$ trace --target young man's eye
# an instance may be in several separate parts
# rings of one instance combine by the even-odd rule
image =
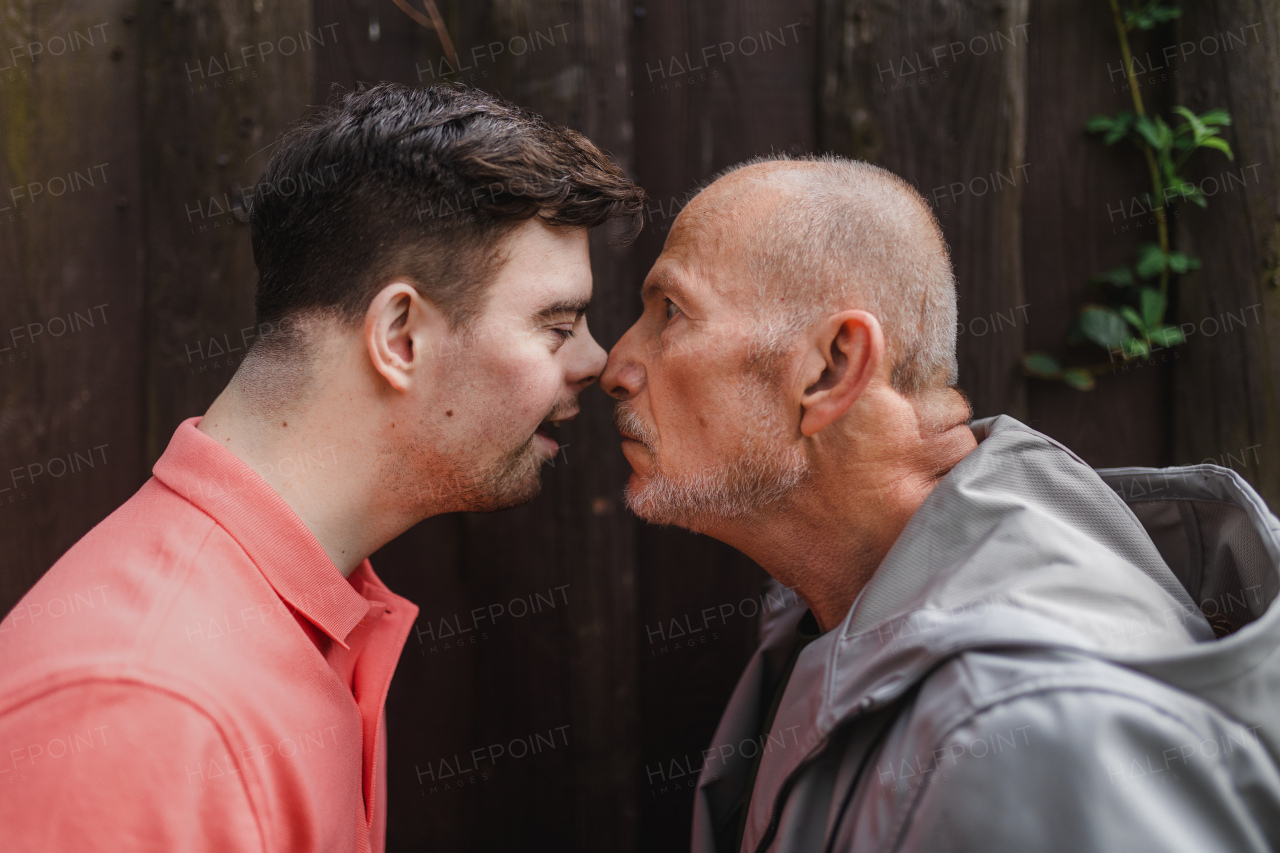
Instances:
[[[573,328],[558,327],[554,327],[550,330],[561,338],[562,342],[572,338],[575,336],[575,332]]]
[[[666,317],[668,321],[674,318],[677,314],[681,313],[679,307],[674,304],[671,300],[667,299],[666,301]]]

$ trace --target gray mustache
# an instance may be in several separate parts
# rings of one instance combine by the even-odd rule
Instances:
[[[621,432],[637,439],[648,449],[652,452],[656,450],[657,438],[653,429],[648,426],[635,412],[630,403],[624,401],[615,405],[614,418],[615,427]]]

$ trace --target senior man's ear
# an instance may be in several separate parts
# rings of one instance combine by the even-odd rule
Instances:
[[[805,389],[801,402],[802,406],[801,433],[806,436],[813,436],[843,416],[861,395],[879,368],[884,357],[884,342],[882,329],[877,318],[866,311],[850,310],[829,316],[817,329],[809,352],[803,362]]]
[[[441,312],[408,283],[397,281],[387,285],[374,296],[366,312],[364,327],[365,344],[373,367],[396,391],[406,391],[415,375],[421,375],[435,344],[445,343],[448,335],[448,322]]]

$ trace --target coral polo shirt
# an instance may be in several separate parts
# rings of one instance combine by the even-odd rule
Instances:
[[[383,711],[390,679],[418,610],[384,586],[366,561],[346,580],[285,501],[245,463],[198,429],[196,417],[181,424],[144,487],[70,549],[0,623],[0,851],[382,851],[386,818],[386,735]],[[326,453],[318,452],[291,464],[324,465]]]

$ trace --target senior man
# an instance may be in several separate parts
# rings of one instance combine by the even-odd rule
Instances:
[[[955,282],[946,244],[927,203],[900,177],[865,163],[818,158],[757,161],[732,169],[696,196],[681,213],[642,289],[643,314],[612,350],[601,384],[615,399],[623,450],[633,469],[625,496],[639,517],[703,532],[738,548],[797,593],[802,604],[761,624],[761,644],[730,699],[699,779],[692,836],[694,851],[905,851],[1280,850],[1280,782],[1274,753],[1280,732],[1280,608],[1269,607],[1280,587],[1280,523],[1238,474],[1215,466],[1095,471],[1060,443],[1003,414],[975,421],[957,382]]]

